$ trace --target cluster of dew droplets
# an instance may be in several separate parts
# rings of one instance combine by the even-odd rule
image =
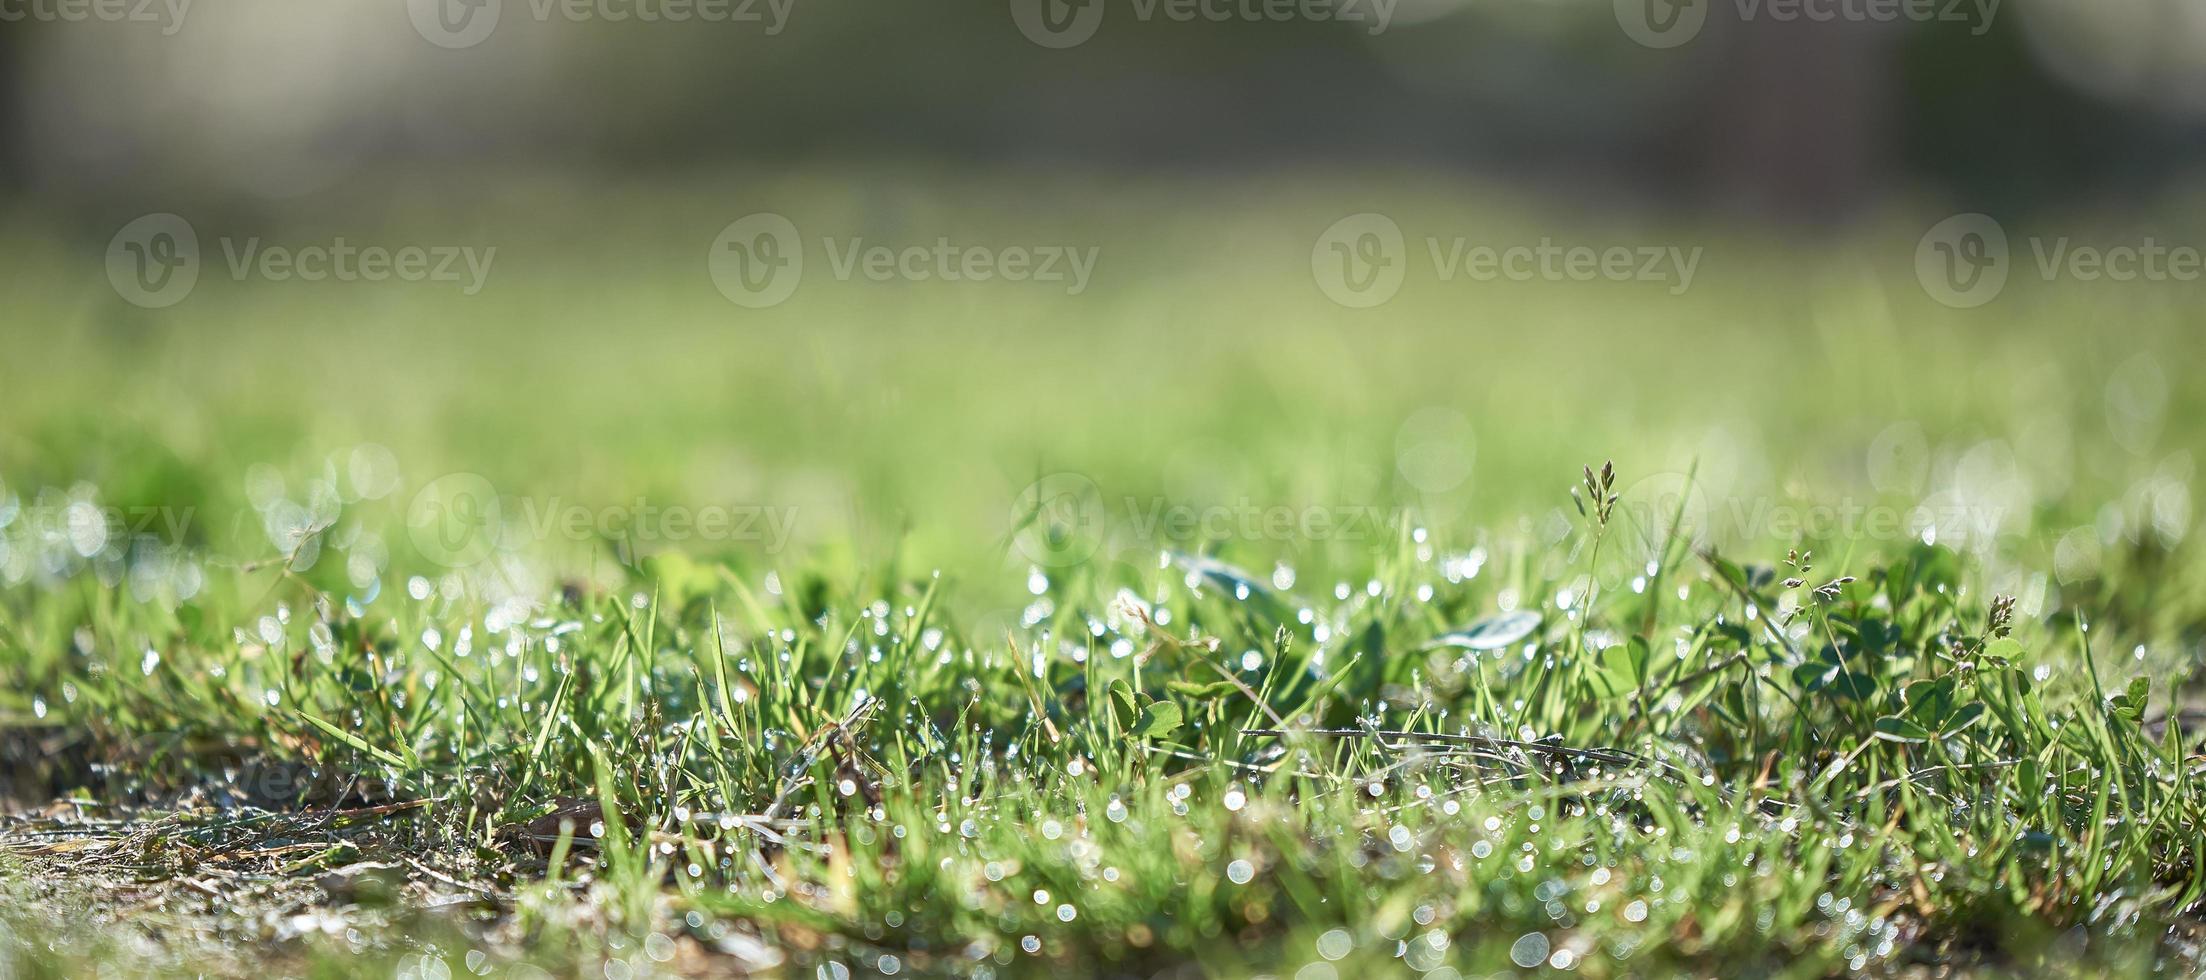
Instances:
[[[45,487],[31,493],[28,500],[0,480],[0,585],[58,588],[87,574],[108,589],[120,589],[135,602],[173,604],[195,598],[205,586],[207,575],[202,557],[184,544],[197,511],[192,504],[177,502],[118,504],[105,500],[98,485],[82,481],[65,488]]]

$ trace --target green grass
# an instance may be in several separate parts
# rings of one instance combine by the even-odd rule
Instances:
[[[0,376],[0,640],[0,714],[13,814],[0,830],[0,976],[125,972],[542,972],[749,969],[1150,975],[1182,963],[1223,975],[1486,974],[1540,965],[1596,977],[1877,972],[2196,974],[2205,792],[2198,732],[2206,567],[2189,535],[2200,421],[2198,309],[2177,290],[2020,282],[1985,309],[1948,311],[1914,287],[1906,221],[1820,245],[1674,232],[1709,249],[1695,286],[1419,283],[1375,312],[1335,308],[1308,281],[1308,243],[1340,213],[1374,209],[1499,239],[1647,234],[1509,210],[1409,180],[1370,194],[1296,183],[1221,194],[1137,185],[1084,208],[1054,190],[884,180],[865,204],[826,184],[772,182],[735,194],[598,187],[604,211],[546,208],[558,188],[454,191],[454,200],[299,205],[354,238],[500,243],[499,275],[475,298],[410,287],[208,282],[176,309],[141,312],[106,294],[98,250],[36,212],[13,216],[20,281]],[[812,283],[779,309],[742,311],[714,293],[701,253],[724,223],[767,206],[832,235],[894,218],[890,237],[1099,243],[1097,287],[1079,298],[1015,284]],[[786,517],[787,541],[738,532],[625,542],[539,517],[637,504]],[[442,564],[416,494],[452,472],[495,486],[507,524],[482,562]],[[70,503],[150,517],[148,539],[74,552]]]

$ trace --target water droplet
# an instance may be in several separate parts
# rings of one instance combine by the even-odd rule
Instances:
[[[1346,957],[1354,949],[1354,940],[1352,935],[1344,929],[1333,929],[1319,936],[1315,943],[1317,952],[1328,960],[1338,961]]]
[[[1550,950],[1549,940],[1543,934],[1535,932],[1523,935],[1512,944],[1510,955],[1512,962],[1521,968],[1530,969],[1539,965],[1547,960]]]

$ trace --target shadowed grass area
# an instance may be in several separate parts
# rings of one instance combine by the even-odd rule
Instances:
[[[407,974],[723,970],[1270,974],[1318,980],[1372,970],[1821,975],[1852,970],[2153,974],[2198,969],[2202,566],[2193,543],[2198,315],[2176,286],[2020,282],[1979,310],[1939,307],[1914,282],[1905,222],[1810,246],[1523,214],[1405,180],[1383,194],[1269,186],[1243,197],[1129,186],[1107,210],[1049,193],[889,180],[863,200],[792,181],[728,193],[598,189],[627,207],[574,216],[525,186],[388,209],[382,223],[327,222],[363,240],[499,245],[487,287],[228,280],[219,236],[315,241],[320,229],[198,217],[210,265],[188,300],[161,311],[121,303],[88,244],[23,237],[25,287],[0,394],[0,750],[8,758],[3,962],[26,977],[89,969],[345,973],[364,954]],[[1344,212],[1390,211],[1412,235],[1701,247],[1695,284],[1443,281],[1414,263],[1400,296],[1373,311],[1334,306],[1310,279],[1311,241]],[[1094,284],[838,280],[822,240],[932,241],[1095,245]],[[806,279],[787,303],[749,311],[716,292],[704,254],[723,225],[754,210],[780,210],[808,235]]]

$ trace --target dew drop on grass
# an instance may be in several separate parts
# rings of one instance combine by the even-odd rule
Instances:
[[[1549,958],[1550,946],[1549,940],[1541,933],[1534,932],[1523,935],[1512,944],[1510,955],[1512,962],[1521,968],[1530,969],[1538,966]]]
[[[1644,922],[1648,916],[1648,906],[1644,900],[1634,900],[1624,908],[1623,915],[1626,920],[1635,923]]]
[[[1353,951],[1354,943],[1352,935],[1344,929],[1334,929],[1321,934],[1316,941],[1316,951],[1328,960],[1339,961]]]
[[[1128,817],[1128,811],[1124,804],[1118,797],[1113,795],[1105,810],[1105,816],[1112,822],[1117,823],[1122,822]]]
[[[1238,812],[1246,805],[1246,795],[1239,787],[1228,789],[1222,798],[1222,803],[1229,812]]]
[[[1245,860],[1238,859],[1229,863],[1226,874],[1229,880],[1236,884],[1245,884],[1252,880],[1254,871],[1253,865]]]
[[[1066,903],[1058,905],[1056,909],[1056,915],[1059,920],[1065,922],[1071,922],[1077,917],[1077,909],[1072,904]]]
[[[1020,943],[1022,950],[1030,954],[1038,954],[1041,948],[1041,943],[1038,937],[1034,935],[1026,935],[1021,938]]]

